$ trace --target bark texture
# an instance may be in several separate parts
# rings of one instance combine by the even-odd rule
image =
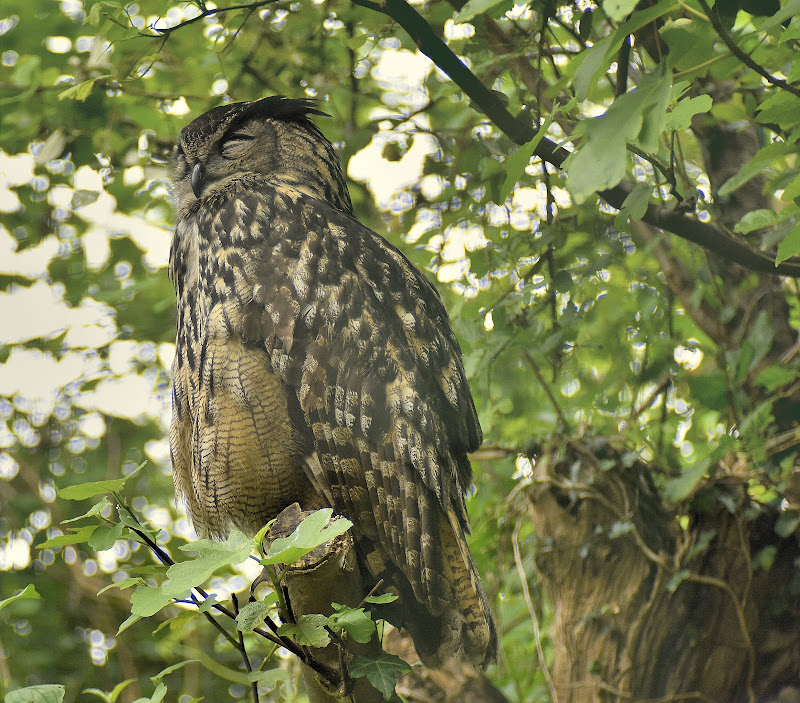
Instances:
[[[651,483],[649,468],[600,439],[568,441],[539,460],[527,497],[529,514],[540,542],[536,561],[554,610],[554,660],[552,673],[559,703],[586,703],[598,701],[666,701],[695,700],[720,702],[800,701],[800,601],[795,562],[800,556],[797,534],[782,539],[774,530],[778,513],[750,510],[742,480],[731,473],[701,487],[692,504],[718,507],[689,514],[688,524],[680,525],[678,514],[661,502]],[[771,567],[760,568],[753,563],[774,550]],[[731,509],[719,509],[723,501]]]

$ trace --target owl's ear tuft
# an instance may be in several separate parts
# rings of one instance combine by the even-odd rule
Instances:
[[[308,98],[290,98],[280,95],[263,98],[250,103],[245,113],[248,117],[257,114],[262,117],[288,120],[305,118],[310,115],[331,116],[318,108],[319,100]]]

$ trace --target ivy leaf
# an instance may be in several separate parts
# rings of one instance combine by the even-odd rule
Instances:
[[[267,616],[277,600],[276,593],[270,593],[265,600],[248,603],[241,608],[236,618],[237,628],[241,631],[251,631],[263,624]]]
[[[281,563],[286,564],[291,564],[297,561],[317,547],[345,532],[352,526],[352,522],[342,517],[338,517],[329,524],[333,512],[329,507],[317,511],[306,517],[288,537],[276,539],[270,546],[266,557],[259,562],[264,566]]]
[[[40,599],[41,597],[32,584],[28,584],[25,588],[18,593],[6,599],[0,600],[0,610],[1,610],[15,601],[19,600],[36,599]]]
[[[65,686],[57,684],[49,684],[45,685],[37,685],[11,691],[6,694],[4,699],[5,703],[62,703],[65,696]]]
[[[141,587],[131,595],[132,613],[144,617],[148,617],[158,612],[173,601],[172,596],[167,595],[161,587],[155,587],[146,585]]]
[[[103,525],[98,525],[87,541],[89,546],[96,551],[100,552],[112,548],[121,535],[126,526],[122,523],[117,523],[113,526]]]
[[[185,593],[208,580],[213,573],[224,566],[240,564],[248,558],[254,549],[253,540],[248,538],[241,532],[234,530],[225,541],[219,542],[208,539],[203,539],[181,547],[183,551],[197,551],[197,556],[193,559],[174,564],[166,571],[170,582],[164,586],[164,593],[173,596],[177,596]]]
[[[300,646],[309,646],[319,648],[327,646],[330,641],[330,636],[325,628],[329,623],[329,618],[320,614],[301,615],[296,624],[286,623],[282,624],[278,629],[278,634],[292,637]]]
[[[369,642],[373,634],[376,630],[376,626],[369,614],[365,612],[363,608],[354,609],[335,603],[331,603],[335,613],[330,616],[331,627],[338,631],[346,631],[349,636],[359,643],[364,643]]]
[[[361,678],[365,676],[374,687],[383,694],[385,700],[391,700],[395,692],[395,686],[397,677],[409,672],[411,668],[407,662],[394,655],[384,653],[377,659],[370,659],[360,656],[355,658],[350,668],[350,674],[355,678]]]

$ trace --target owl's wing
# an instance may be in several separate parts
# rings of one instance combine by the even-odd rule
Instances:
[[[225,230],[240,232],[247,255],[242,264],[254,286],[245,319],[243,336],[266,346],[273,369],[287,386],[291,413],[302,418],[312,479],[336,511],[352,519],[358,533],[370,541],[375,551],[366,557],[373,574],[388,566],[404,575],[417,599],[431,615],[445,618],[453,637],[452,649],[483,650],[470,658],[485,658],[494,638],[487,606],[464,539],[467,523],[464,493],[472,478],[467,454],[480,446],[481,432],[456,341],[440,296],[427,279],[396,249],[369,228],[323,202],[291,188],[263,184],[243,190],[219,211]]]

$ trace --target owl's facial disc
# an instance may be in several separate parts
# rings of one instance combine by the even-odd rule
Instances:
[[[204,173],[203,163],[197,162],[192,169],[191,182],[192,191],[196,198],[200,199],[202,191],[202,184]]]

